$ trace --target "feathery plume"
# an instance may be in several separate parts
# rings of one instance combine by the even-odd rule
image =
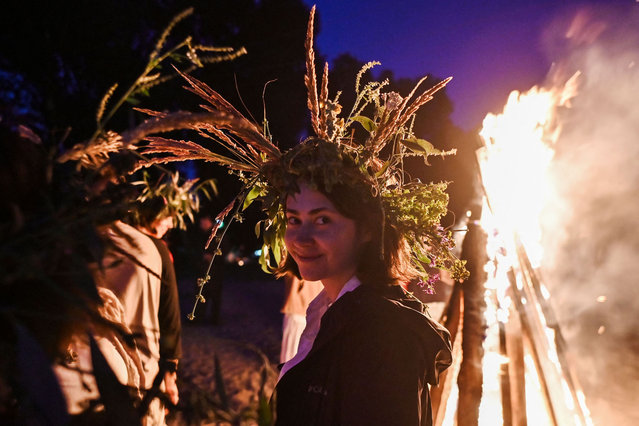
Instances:
[[[117,88],[118,87],[118,83],[114,83],[108,90],[101,100],[96,114],[96,124],[97,122],[99,127],[108,102]]]
[[[305,43],[306,55],[306,74],[304,79],[308,94],[308,105],[311,115],[311,122],[314,130],[318,135],[321,133],[320,128],[320,123],[319,114],[320,116],[317,88],[317,81],[315,69],[315,56],[313,46],[314,25],[315,5],[314,5],[311,10],[308,23]]]
[[[328,128],[327,122],[328,92],[328,78],[329,66],[326,61],[324,68],[321,85],[321,89],[319,103],[319,124],[318,122],[320,133],[317,135],[323,138],[328,138],[327,128]]]

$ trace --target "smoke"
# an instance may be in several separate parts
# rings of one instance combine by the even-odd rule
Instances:
[[[581,71],[579,93],[572,101],[572,106],[561,111],[558,121],[562,128],[551,170],[555,191],[542,217],[544,256],[542,271],[577,370],[595,424],[635,425],[639,420],[639,407],[636,402],[639,389],[639,48],[639,3],[633,3],[617,9],[585,9],[570,20],[560,22],[549,31],[546,40],[554,55],[564,58],[553,66],[547,85],[559,84],[577,70]]]

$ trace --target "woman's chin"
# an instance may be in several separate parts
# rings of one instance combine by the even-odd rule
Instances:
[[[299,268],[299,271],[301,276],[303,280],[308,281],[319,281],[323,278],[323,274],[319,271],[314,269],[306,268]]]

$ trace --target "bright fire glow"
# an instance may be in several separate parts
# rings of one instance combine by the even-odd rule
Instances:
[[[488,306],[485,317],[488,326],[484,362],[484,393],[480,409],[480,424],[503,424],[500,396],[500,364],[508,361],[507,354],[500,353],[498,342],[499,323],[505,323],[516,311],[508,291],[511,284],[505,272],[518,263],[515,247],[515,240],[520,240],[534,268],[538,266],[542,257],[540,218],[543,208],[549,208],[546,204],[552,184],[547,173],[554,154],[553,147],[561,131],[556,119],[558,108],[567,106],[576,93],[576,82],[579,74],[575,74],[561,89],[549,89],[534,87],[526,93],[512,92],[502,113],[486,115],[480,135],[486,145],[478,153],[478,160],[488,205],[484,207],[481,223],[488,234],[487,252],[492,261],[487,266],[486,301]],[[549,386],[554,386],[550,393],[564,400],[564,408],[555,408],[558,419],[572,418],[575,424],[583,424],[575,413],[575,404],[585,408],[584,401],[575,401],[565,377],[555,344],[555,330],[549,327],[540,303],[546,303],[551,296],[542,282],[540,287],[541,297],[522,293],[520,300],[524,310],[534,319],[541,338],[537,349],[556,372],[551,374]],[[550,424],[550,402],[544,399],[539,374],[549,374],[539,372],[531,357],[530,340],[524,357],[525,373],[526,410],[529,424]],[[515,287],[523,292],[523,277],[518,275]]]
[[[492,213],[500,231],[507,234],[517,233],[523,242],[534,266],[537,266],[541,257],[539,216],[545,205],[550,184],[546,174],[554,153],[553,146],[561,130],[557,125],[555,117],[558,108],[567,104],[574,95],[578,73],[560,90],[550,90],[534,87],[524,94],[514,90],[510,95],[502,113],[497,115],[489,114],[485,117],[480,135],[485,144],[484,149],[478,153],[478,157],[483,183],[489,198]]]

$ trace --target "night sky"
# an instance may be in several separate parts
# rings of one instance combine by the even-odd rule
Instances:
[[[382,63],[380,69],[392,69],[397,77],[420,77],[429,73],[441,78],[454,76],[447,90],[454,104],[453,122],[468,131],[479,126],[487,112],[499,112],[511,90],[527,90],[533,85],[542,83],[552,63],[560,53],[557,48],[568,23],[577,12],[585,8],[596,11],[602,7],[639,7],[637,0],[601,0],[597,1],[553,0],[495,0],[491,1],[427,0],[402,0],[398,1],[378,0],[304,0],[309,5],[316,4],[320,23],[320,32],[316,43],[322,53],[328,55],[329,62],[341,53],[347,52],[364,62],[376,60]]]

